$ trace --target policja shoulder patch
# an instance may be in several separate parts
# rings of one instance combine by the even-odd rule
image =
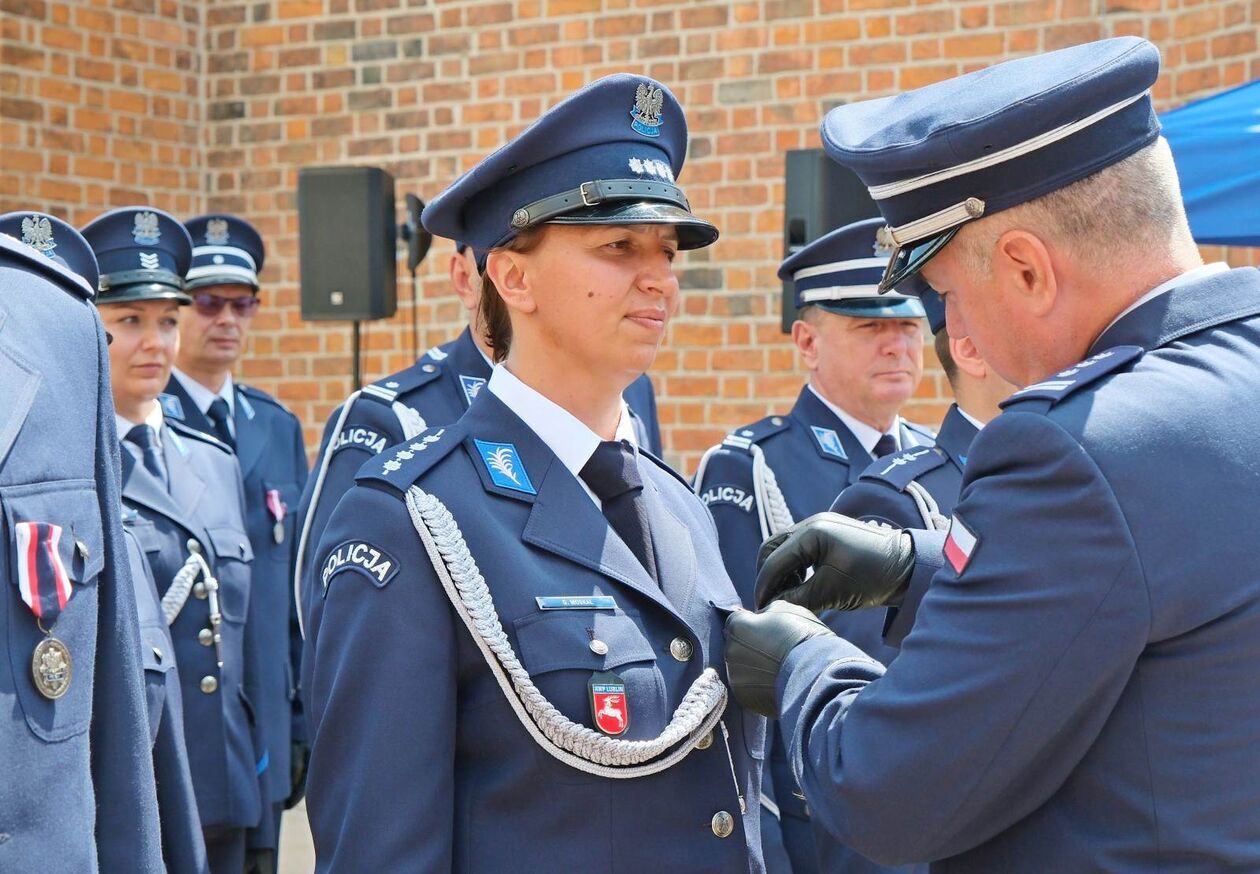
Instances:
[[[354,571],[366,577],[378,588],[382,588],[390,582],[399,570],[399,564],[393,556],[381,548],[362,540],[348,540],[339,545],[330,553],[323,566],[321,574],[324,594],[326,595],[332,577],[340,571]]]

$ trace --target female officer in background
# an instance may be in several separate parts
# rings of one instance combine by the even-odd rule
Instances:
[[[167,819],[197,810],[211,873],[240,874],[245,864],[245,831],[260,820],[259,753],[255,753],[252,712],[243,687],[247,670],[244,629],[250,586],[250,548],[243,521],[243,491],[239,469],[229,449],[212,438],[165,417],[157,399],[167,383],[177,350],[179,308],[191,301],[181,288],[191,257],[192,241],[181,223],[160,210],[138,207],[109,211],[81,229],[100,262],[101,290],[96,299],[110,342],[111,384],[122,448],[122,495],[130,526],[149,563],[179,667],[185,738],[196,805],[162,809],[164,846],[171,868],[184,871],[197,863],[175,860],[192,848],[166,848]],[[165,658],[148,645],[145,658]]]
[[[675,180],[688,142],[682,109],[664,85],[643,77],[618,75],[599,80],[568,98],[453,184],[424,210],[427,229],[488,252],[481,301],[497,364],[487,385],[461,420],[386,450],[366,465],[332,516],[316,553],[315,662],[309,696],[314,741],[307,796],[320,871],[762,871],[757,805],[764,723],[727,700],[721,658],[722,622],[739,598],[723,570],[712,520],[682,478],[636,447],[621,392],[651,365],[677,302],[676,251],[711,245],[717,229],[693,215]]]

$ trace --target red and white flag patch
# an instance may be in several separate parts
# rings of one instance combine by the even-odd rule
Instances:
[[[72,595],[71,583],[59,551],[62,528],[56,524],[33,522],[19,522],[14,526],[18,569],[18,583],[21,597],[38,619],[55,620]]]
[[[944,545],[944,556],[953,568],[957,575],[961,575],[968,564],[979,540],[975,533],[971,531],[958,515],[954,515]]]

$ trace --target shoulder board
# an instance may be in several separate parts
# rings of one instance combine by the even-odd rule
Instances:
[[[744,427],[733,430],[722,440],[722,446],[729,448],[747,450],[753,445],[790,428],[787,416],[770,416]]]
[[[877,460],[864,470],[860,478],[864,480],[882,482],[890,485],[903,492],[908,485],[922,475],[947,463],[948,457],[943,451],[933,446],[921,446],[901,451]]]
[[[1018,391],[1001,402],[1000,406],[1005,409],[1024,400],[1045,400],[1052,406],[1082,388],[1117,370],[1145,353],[1142,347],[1130,345],[1117,346],[1096,354],[1062,371],[1047,379]]]
[[[663,460],[644,448],[639,446],[638,452],[641,456],[650,460],[663,470],[679,481],[688,492],[692,492],[691,484],[687,480],[682,474],[675,470]]]
[[[163,423],[181,437],[191,438],[214,447],[229,455],[234,455],[233,450],[226,444],[219,440],[214,436],[191,427],[179,420],[166,416]]]
[[[454,425],[426,429],[410,440],[389,447],[363,464],[356,475],[356,483],[382,483],[402,493],[446,455],[459,446],[464,436],[464,429]]]
[[[400,397],[438,378],[441,373],[441,365],[431,360],[428,353],[414,364],[403,370],[368,385],[362,389],[361,397],[387,405],[391,404]]]

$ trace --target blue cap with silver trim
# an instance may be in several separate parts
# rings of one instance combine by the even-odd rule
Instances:
[[[32,211],[18,211],[0,215],[0,234],[6,234],[33,248],[43,256],[67,269],[84,289],[89,299],[96,293],[99,277],[99,269],[96,257],[88,243],[77,230],[63,220],[48,214]]]
[[[98,304],[147,299],[170,299],[182,304],[191,303],[191,299],[183,290],[183,278],[191,261],[192,241],[186,229],[177,219],[162,210],[146,206],[116,208],[103,214],[81,228],[81,234],[91,247],[98,261],[100,270]]]
[[[796,308],[815,305],[835,313],[863,318],[915,318],[924,316],[923,307],[914,296],[899,293],[879,294],[878,287],[888,261],[887,256],[876,253],[875,243],[876,233],[885,224],[879,217],[853,223],[829,232],[786,258],[778,270],[779,279],[793,281]]]
[[[926,263],[964,223],[1015,206],[1066,186],[1119,161],[1155,141],[1160,129],[1149,92],[1159,73],[1159,51],[1148,41],[1135,37],[1119,37],[1014,60],[898,95],[840,106],[827,113],[822,125],[822,140],[829,157],[857,173],[876,202],[888,225],[880,234],[881,244],[893,257],[881,287],[888,288]]]
[[[199,216],[188,220],[185,225],[193,241],[192,262],[185,279],[185,287],[190,290],[207,286],[235,284],[248,286],[256,291],[259,287],[258,273],[262,270],[265,257],[264,242],[256,229],[246,221],[230,214],[216,213]]]

